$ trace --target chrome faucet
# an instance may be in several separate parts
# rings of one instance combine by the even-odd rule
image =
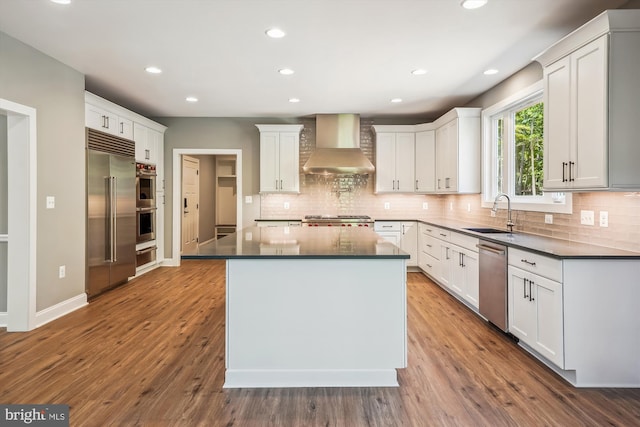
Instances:
[[[508,207],[508,215],[507,224],[506,224],[509,229],[509,232],[512,233],[514,224],[512,220],[512,216],[511,203],[510,199],[508,195],[504,193],[499,193],[496,197],[494,201],[494,204],[492,210],[494,213],[497,212],[498,208],[498,201],[503,197],[507,199]]]

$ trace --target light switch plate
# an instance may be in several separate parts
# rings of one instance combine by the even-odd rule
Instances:
[[[582,225],[589,225],[593,226],[594,224],[594,211],[588,210],[581,210],[580,216]]]
[[[290,206],[289,202],[284,202],[284,209],[286,210],[290,208]]]
[[[49,209],[54,209],[55,207],[55,197],[53,196],[47,196],[46,199],[46,208]]]
[[[384,205],[384,209],[388,210],[389,208],[390,210],[390,204],[389,202],[385,202]]]
[[[544,220],[545,224],[553,224],[553,215],[551,214],[545,214]]]
[[[428,207],[428,202],[423,202],[422,205],[422,209],[424,210],[428,210],[429,206]]]
[[[252,204],[252,196],[248,195],[250,196],[245,196],[245,203],[248,204]]]

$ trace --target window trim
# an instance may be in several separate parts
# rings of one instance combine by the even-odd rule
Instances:
[[[492,117],[505,110],[517,107],[538,96],[543,92],[543,81],[541,80],[482,110],[481,114],[482,140],[482,185],[481,206],[485,208],[493,208],[495,193],[493,178],[495,160],[493,156],[493,134]],[[515,210],[555,213],[562,213],[571,214],[573,210],[572,197],[571,193],[564,193],[565,197],[564,203],[557,203],[552,201],[553,196],[547,201],[541,201],[535,196],[520,196],[512,199],[511,206]],[[497,204],[501,208],[506,208],[506,201],[502,200]],[[509,180],[509,194],[513,191],[514,183]],[[527,202],[527,198],[533,199]]]

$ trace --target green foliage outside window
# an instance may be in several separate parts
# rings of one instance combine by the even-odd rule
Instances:
[[[515,114],[515,195],[542,195],[543,177],[543,103],[541,102],[519,110]]]

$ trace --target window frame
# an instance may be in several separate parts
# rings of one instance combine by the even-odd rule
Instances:
[[[494,178],[497,174],[497,148],[495,143],[493,121],[495,116],[507,113],[513,113],[516,109],[521,108],[538,100],[544,103],[543,80],[537,82],[482,110],[481,114],[482,134],[482,196],[481,207],[492,208],[497,194],[497,184]],[[515,186],[513,171],[515,161],[512,147],[511,136],[504,138],[503,144],[506,161],[502,170],[507,172],[503,177],[505,192],[511,199],[512,209],[516,210],[553,213],[572,213],[572,198],[571,193],[562,193],[546,192],[544,196],[522,196],[514,194]],[[498,204],[499,208],[506,208],[506,202],[503,198]],[[564,194],[564,202],[558,202],[559,194]]]

